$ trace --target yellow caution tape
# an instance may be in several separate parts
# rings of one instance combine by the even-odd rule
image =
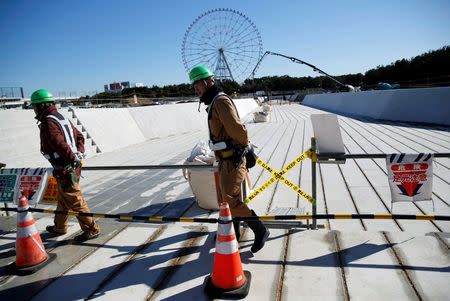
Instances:
[[[310,148],[290,163],[279,172],[277,172],[265,162],[258,158],[255,162],[274,176],[267,181],[261,186],[257,189],[249,196],[243,201],[246,205],[262,192],[269,187],[274,183],[279,180],[280,180],[286,185],[293,190],[298,194],[310,202],[310,203],[315,204],[315,199],[314,199],[301,189],[283,176],[286,173],[294,167],[299,163],[310,156],[312,149]]]

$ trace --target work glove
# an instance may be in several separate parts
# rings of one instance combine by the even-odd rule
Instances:
[[[243,159],[245,156],[246,160],[246,167],[247,169],[251,168],[255,166],[257,157],[254,151],[254,147],[256,147],[255,145],[251,144],[249,144],[249,145],[243,148],[236,150],[235,151],[233,160],[235,164],[236,170],[238,170],[242,164],[243,163]]]
[[[70,165],[74,168],[78,168],[82,167],[82,161],[80,160],[76,157],[73,161],[71,161]]]
[[[76,153],[75,154],[76,158],[80,161],[83,161],[85,158],[86,157],[84,153],[78,152]]]
[[[246,166],[248,170],[256,165],[257,156],[255,153],[254,148],[258,147],[257,146],[252,144],[249,144],[246,148],[247,151],[245,152],[246,162]]]

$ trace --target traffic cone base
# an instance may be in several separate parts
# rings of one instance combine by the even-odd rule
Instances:
[[[210,298],[236,298],[240,299],[244,298],[248,295],[250,287],[251,279],[251,272],[244,270],[245,281],[241,286],[234,288],[230,289],[226,289],[218,287],[214,285],[212,280],[212,276],[209,276],[205,287],[205,291]]]
[[[30,266],[24,267],[17,266],[15,262],[10,264],[6,267],[8,275],[9,274],[23,276],[32,274],[36,272],[40,269],[44,267],[54,260],[57,256],[56,254],[50,253],[48,253],[46,258],[42,261],[36,264]]]
[[[218,226],[213,271],[211,275],[207,277],[205,289],[206,294],[211,298],[245,298],[249,291],[251,280],[251,274],[247,271],[243,271],[235,233],[230,210],[227,203],[221,203],[220,207],[219,222]]]

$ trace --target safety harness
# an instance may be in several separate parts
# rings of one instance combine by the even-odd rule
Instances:
[[[73,153],[75,154],[78,152],[71,124],[63,115],[57,112],[56,113],[50,114],[46,116],[45,117],[45,118],[49,118],[54,120],[60,125],[62,129],[64,134],[64,138],[65,142],[69,145]],[[57,152],[53,152],[55,153],[47,154],[43,154],[44,157],[48,160],[52,159],[56,159],[60,157]]]

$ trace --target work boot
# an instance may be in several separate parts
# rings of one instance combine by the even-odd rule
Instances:
[[[74,237],[74,240],[77,242],[83,242],[88,240],[97,238],[100,234],[100,232],[94,234],[90,234],[87,232],[83,232],[83,233]]]
[[[66,234],[68,232],[59,232],[55,230],[55,226],[52,226],[50,225],[46,227],[46,229],[50,234],[51,232],[54,236],[58,236]]]
[[[239,243],[241,233],[240,232],[240,221],[233,221],[234,230],[237,243],[238,241]]]
[[[265,242],[269,236],[270,234],[269,230],[267,229],[261,221],[248,221],[247,223],[250,228],[254,233],[255,239],[254,237],[254,242],[251,248],[252,253],[256,253],[257,252],[264,247]],[[252,216],[257,216],[255,212],[252,209]]]

